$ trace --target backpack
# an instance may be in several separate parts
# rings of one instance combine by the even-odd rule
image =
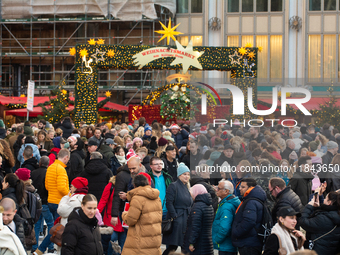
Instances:
[[[259,202],[263,205],[263,214],[261,224],[262,225],[258,228],[256,228],[256,232],[257,230],[259,240],[263,243],[263,246],[266,242],[267,237],[268,238],[271,233],[271,229],[272,229],[274,225],[273,221],[272,216],[269,209],[268,209],[267,205],[263,204],[265,203],[259,199],[255,198],[248,198],[244,203],[245,205],[248,201],[253,200],[255,200]]]
[[[41,199],[39,195],[36,191],[34,193],[26,191],[27,199],[27,207],[29,212],[31,216],[31,221],[32,225],[36,223],[39,219],[42,211],[42,203]]]

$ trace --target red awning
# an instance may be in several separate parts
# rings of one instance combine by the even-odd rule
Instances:
[[[27,99],[26,100],[26,101],[20,99],[20,97],[9,97],[1,95],[0,96],[0,104],[4,105],[11,104],[21,104],[26,103]]]
[[[13,115],[22,117],[27,116],[27,109],[25,108],[21,108],[23,109],[17,109],[4,111],[6,112],[6,115]],[[37,117],[39,115],[43,115],[42,108],[40,107],[34,107],[32,112],[31,110],[29,113],[30,118],[31,117]],[[74,108],[74,106],[69,106],[67,109],[67,110],[72,111]],[[45,108],[49,108],[48,106]]]
[[[108,102],[103,106],[104,107],[99,109],[99,111],[113,111],[128,112],[128,107],[118,104],[110,102]],[[111,110],[103,109],[103,108],[108,108]]]

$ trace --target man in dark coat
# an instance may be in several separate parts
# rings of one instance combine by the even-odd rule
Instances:
[[[71,119],[69,117],[65,117],[65,118],[62,122],[60,128],[61,129],[62,129],[63,133],[62,137],[66,139],[70,136],[71,136],[73,129],[74,129],[72,125]]]
[[[213,166],[217,166],[221,167],[224,162],[227,161],[230,166],[234,166],[233,156],[234,152],[234,148],[229,144],[228,144],[224,146],[224,149],[219,158],[214,162]]]
[[[94,134],[90,139],[89,137],[88,142],[93,141],[95,141],[96,142],[98,147],[100,147],[101,143],[101,142],[103,139],[102,135],[101,137],[101,132],[100,128],[96,128],[94,132]]]
[[[322,156],[322,163],[327,165],[331,164],[333,158],[335,154],[337,154],[338,149],[338,145],[337,143],[333,141],[328,141],[326,145],[327,147],[327,152],[326,154]]]
[[[266,200],[266,194],[260,186],[256,185],[256,181],[251,178],[246,178],[241,182],[240,187],[240,192],[243,197],[243,200],[239,207],[237,208],[236,213],[232,227],[232,242],[235,247],[238,247],[239,253],[241,255],[257,254],[260,255],[262,252],[262,248],[263,244],[260,240],[256,229],[260,228],[262,221],[264,206],[258,201],[254,199],[262,200],[263,204]]]
[[[189,136],[189,134],[185,129],[181,129],[177,124],[173,124],[170,126],[170,130],[172,134],[172,137],[175,141],[175,145],[176,143],[177,148],[181,148],[183,140],[187,140]]]
[[[282,159],[285,159],[289,161],[289,155],[294,151],[295,145],[294,141],[292,139],[288,139],[287,141],[286,139],[286,148],[281,154]]]
[[[25,248],[26,246],[25,241],[24,222],[25,220],[20,217],[20,216],[16,214],[17,210],[16,209],[16,203],[10,198],[3,198],[0,203],[0,206],[2,206],[4,210],[2,214],[2,216],[3,224],[7,226],[10,230],[16,234],[23,245]]]
[[[117,144],[110,138],[105,139],[105,142],[102,143],[98,151],[100,152],[107,161],[107,165],[110,165],[111,167],[111,158],[114,157],[114,149]]]
[[[312,194],[312,181],[314,177],[310,172],[312,168],[312,162],[311,157],[307,156],[303,156],[299,158],[298,163],[299,168],[297,170],[288,184],[295,193],[300,197],[302,205],[304,206],[308,203],[310,195]]]
[[[249,130],[251,136],[250,140],[252,141],[253,140],[257,141],[259,144],[263,142],[264,140],[265,142],[265,138],[264,136],[260,131],[260,127],[251,127]]]
[[[164,163],[164,171],[166,172],[172,177],[173,181],[176,181],[177,179],[177,171],[178,163],[176,159],[176,148],[170,145],[166,147],[166,151],[165,155],[162,159]]]
[[[70,158],[67,169],[66,168],[68,175],[69,179],[69,183],[71,183],[72,182],[74,178],[78,177],[84,170],[84,162],[85,156],[83,150],[84,146],[84,142],[79,138],[73,137],[75,136],[71,136],[67,139],[70,144],[71,153]]]
[[[113,174],[111,170],[107,167],[100,152],[94,152],[91,154],[91,158],[89,162],[85,167],[84,171],[82,172],[80,176],[86,178],[88,181],[88,185],[89,189],[88,192],[89,194],[93,194],[97,199],[99,202],[102,195],[103,191],[105,187],[108,183]]]
[[[284,180],[280,178],[276,177],[269,179],[269,185],[268,185],[271,195],[276,198],[273,210],[272,209],[272,214],[273,222],[277,222],[277,213],[281,208],[286,206],[290,206],[297,212],[301,212],[303,208],[301,201],[299,197],[289,186],[287,187]]]
[[[24,162],[23,163],[21,166],[21,168],[26,168],[32,171],[38,168],[39,167],[38,162],[36,158],[37,157],[33,157],[33,151],[31,146],[26,146],[23,153]]]
[[[190,140],[190,153],[185,155],[182,162],[186,164],[189,168],[191,170],[195,170],[196,166],[198,166],[199,161],[203,158],[203,156],[198,148],[198,145],[196,140]]]

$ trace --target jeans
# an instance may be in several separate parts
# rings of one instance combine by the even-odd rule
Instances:
[[[261,255],[262,253],[262,247],[240,247],[239,249],[238,247],[239,253],[241,255]]]
[[[53,216],[54,221],[59,217],[58,212],[57,214],[58,204],[48,203],[48,207]]]
[[[38,248],[39,237],[39,233],[43,230],[41,227],[44,219],[48,227],[48,233],[53,226],[54,220],[53,221],[53,216],[48,207],[48,205],[42,205],[42,212],[39,219],[36,223],[34,227],[37,242],[38,243],[34,245],[33,244],[32,249],[35,250]],[[47,244],[47,241],[45,244],[46,246],[42,246],[44,245],[42,244],[39,246],[45,250],[46,250],[47,247],[47,245],[49,250],[52,250],[53,248],[53,243]]]
[[[118,232],[114,231],[111,236],[111,242],[118,241],[118,243],[121,248],[122,251],[123,249],[127,234],[127,230],[128,229],[124,228],[124,232]],[[109,243],[107,255],[117,255],[119,254],[114,251],[113,250],[111,243]]]
[[[233,252],[223,251],[219,251],[219,255],[237,255],[237,252]]]

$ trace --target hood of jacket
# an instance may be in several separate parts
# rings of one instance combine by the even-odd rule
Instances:
[[[83,159],[85,159],[85,154],[83,150],[77,150],[70,152],[72,153],[76,153]]]
[[[60,142],[61,137],[59,136],[58,136],[54,138],[52,142],[53,142],[54,147],[57,148],[61,149]]]
[[[26,143],[28,144],[23,144],[22,146],[23,150],[26,146],[31,146],[33,150],[33,154],[34,154],[39,150],[37,146],[37,145],[30,143]]]
[[[98,222],[97,218],[95,216],[91,219],[88,218],[84,213],[81,208],[82,207],[77,207],[73,209],[73,210],[69,216],[68,220],[69,222],[73,220],[78,220],[83,223],[89,225],[93,227],[97,226]]]
[[[102,144],[99,151],[103,154],[110,153],[108,152],[114,153],[111,147],[110,148],[107,144],[103,143]]]
[[[195,204],[197,202],[202,202],[209,206],[210,205],[212,205],[212,199],[210,194],[208,193],[204,193],[206,194],[201,194],[196,196],[195,200]]]
[[[224,203],[228,203],[232,204],[235,208],[235,209],[239,206],[240,202],[239,198],[236,196],[232,194],[229,195],[220,201],[219,205],[220,203],[220,205]],[[234,198],[231,198],[232,197]]]
[[[35,157],[31,157],[33,158],[28,159],[25,161],[24,161],[23,165],[27,165],[27,164],[35,166],[36,165],[38,165],[38,162],[36,158]]]
[[[258,185],[256,185],[249,193],[248,195],[243,198],[243,202],[244,201],[250,198],[255,198],[259,199],[264,202],[264,200],[265,202],[267,197],[265,191]]]
[[[135,188],[131,190],[127,193],[127,197],[128,201],[131,201],[131,198],[134,196],[142,196],[147,198],[151,200],[154,200],[158,198],[160,193],[157,189],[150,188],[152,187],[148,185],[146,186],[142,186]]]
[[[93,175],[97,175],[104,171],[105,169],[109,169],[108,168],[104,160],[102,159],[91,159],[86,165],[84,170],[89,174]]]
[[[71,121],[67,119],[65,119],[62,124],[61,126],[65,128],[66,129],[73,129]]]

